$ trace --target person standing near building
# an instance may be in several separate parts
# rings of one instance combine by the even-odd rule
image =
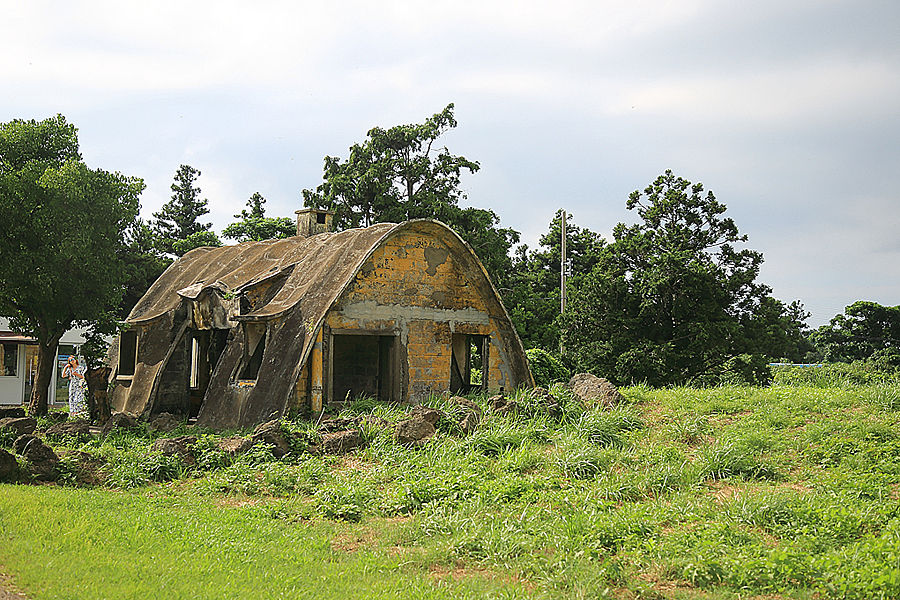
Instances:
[[[68,364],[63,368],[62,377],[69,379],[68,393],[69,411],[70,417],[77,417],[87,416],[87,407],[85,399],[86,389],[86,381],[84,375],[86,368],[80,365],[76,357],[72,355],[68,359]]]

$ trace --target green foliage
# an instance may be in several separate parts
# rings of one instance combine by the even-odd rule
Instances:
[[[852,362],[872,358],[884,368],[889,367],[895,369],[900,363],[900,306],[890,307],[867,301],[858,301],[846,307],[843,314],[836,315],[828,324],[820,327],[810,335],[810,340],[827,362]]]
[[[168,456],[154,452],[148,452],[146,448],[137,448],[132,450],[118,453],[110,457],[106,467],[107,471],[106,482],[109,486],[128,490],[147,485],[152,482],[164,482],[181,477],[184,470],[181,460],[177,455]]]
[[[74,325],[95,322],[112,323],[128,277],[121,256],[126,231],[134,224],[139,210],[138,198],[145,186],[140,179],[87,167],[79,154],[77,130],[61,115],[40,122],[15,120],[0,125],[0,252],[3,258],[0,270],[0,315],[9,317],[12,328],[36,338],[42,347],[38,362],[31,412],[36,415],[46,414],[47,388],[55,361],[55,349],[62,334]]]
[[[529,408],[504,416],[487,407],[474,435],[463,438],[446,426],[420,448],[406,448],[394,442],[390,426],[407,412],[398,406],[364,399],[343,415],[367,415],[373,426],[368,447],[345,457],[316,456],[306,452],[277,461],[265,445],[233,460],[215,448],[215,434],[201,434],[192,451],[199,464],[190,472],[171,470],[148,454],[151,438],[143,432],[124,432],[88,442],[67,456],[89,455],[107,461],[107,486],[141,489],[136,493],[109,492],[78,489],[37,487],[30,493],[41,496],[42,515],[18,508],[19,487],[0,487],[0,533],[9,543],[0,550],[0,558],[16,577],[34,565],[67,563],[58,554],[70,551],[92,557],[112,547],[117,561],[116,586],[130,585],[120,570],[143,556],[172,555],[183,559],[166,565],[166,578],[191,581],[193,596],[221,569],[193,567],[227,559],[259,588],[295,596],[322,560],[285,564],[299,543],[322,549],[329,564],[355,570],[353,593],[363,598],[383,567],[395,578],[414,573],[410,581],[432,582],[416,593],[397,589],[396,597],[438,597],[453,581],[508,582],[511,587],[498,597],[670,597],[673,589],[700,597],[762,596],[831,599],[893,597],[897,592],[896,560],[900,553],[900,503],[895,497],[900,474],[900,415],[893,406],[896,385],[821,387],[780,385],[765,388],[742,386],[655,389],[645,386],[621,389],[627,401],[613,410],[584,410],[557,385],[551,388],[565,411],[559,421]],[[98,578],[78,571],[62,573],[50,568],[43,589],[77,590]],[[316,432],[315,422],[284,422],[282,426],[305,441]],[[434,396],[426,403],[449,413],[454,403]],[[80,543],[98,530],[105,532],[88,551]],[[96,590],[84,597],[118,597],[119,587],[101,593]],[[521,407],[529,407],[527,391],[511,395]],[[68,476],[63,484],[80,487],[79,476]],[[435,582],[436,572],[458,575]],[[82,468],[69,458],[69,475]],[[118,525],[102,525],[123,515]]]
[[[552,383],[559,382],[567,382],[570,377],[570,373],[565,367],[559,359],[548,352],[539,348],[532,348],[525,351],[533,377],[536,385],[543,387],[549,387]]]
[[[886,370],[881,369],[870,361],[855,361],[851,363],[833,363],[801,365],[776,365],[772,367],[774,383],[782,385],[800,385],[827,388],[832,387],[861,386],[874,384],[891,385],[900,384],[900,373],[892,369]]]
[[[222,242],[214,232],[210,231],[202,231],[190,234],[187,238],[175,240],[172,245],[174,251],[177,255],[181,256],[197,248],[206,247],[222,247]]]
[[[153,232],[149,226],[139,218],[125,231],[125,243],[119,251],[119,256],[122,262],[125,277],[124,294],[122,301],[116,315],[119,321],[124,321],[132,309],[143,296],[149,288],[172,263],[172,259],[161,254],[156,246]]]
[[[447,148],[434,148],[438,138],[458,124],[453,113],[454,104],[449,104],[443,111],[434,115],[421,124],[397,125],[386,130],[379,127],[370,130],[364,143],[351,145],[349,158],[343,163],[340,158],[325,156],[323,182],[314,190],[303,190],[304,206],[334,210],[334,227],[339,230],[367,226],[382,222],[398,222],[420,218],[436,219],[450,226],[470,245],[481,260],[496,286],[503,288],[511,268],[510,249],[519,239],[519,233],[511,229],[499,227],[500,218],[494,211],[469,207],[460,209],[459,202],[466,197],[461,185],[462,172],[476,173],[480,167],[478,163],[450,153]]]
[[[560,343],[558,326],[555,321],[560,311],[561,258],[562,246],[562,212],[560,209],[550,223],[548,232],[540,238],[538,248],[531,251],[524,244],[517,247],[513,261],[513,272],[506,285],[501,291],[505,305],[524,345],[528,348],[557,349]],[[580,228],[574,224],[572,215],[566,214],[566,254],[571,273],[567,281],[569,290],[578,289],[585,275],[589,274],[597,263],[606,244],[605,240],[598,234],[587,229]]]
[[[266,217],[264,205],[266,200],[259,192],[255,192],[248,201],[247,205],[251,210],[243,210],[234,217],[241,220],[228,225],[222,232],[223,237],[236,240],[238,243],[248,241],[260,241],[270,239],[277,239],[290,237],[296,235],[296,223],[288,217],[274,218]]]
[[[154,220],[152,227],[156,246],[163,253],[181,256],[186,252],[177,249],[174,243],[190,239],[190,235],[210,231],[212,223],[198,223],[197,219],[208,213],[208,200],[200,198],[201,190],[195,184],[196,179],[201,175],[200,171],[188,165],[182,164],[176,172],[171,189],[173,193],[170,200],[157,212],[153,213]],[[198,246],[184,245],[188,250]]]
[[[603,249],[593,270],[572,291],[566,313],[560,316],[567,353],[578,366],[621,385],[641,381],[657,386],[688,383],[720,371],[727,361],[744,353],[788,357],[798,353],[806,314],[798,303],[787,306],[769,296],[770,288],[755,281],[764,257],[756,251],[734,247],[746,241],[731,218],[723,217],[726,207],[700,184],[693,184],[667,171],[642,192],[636,190],[630,196],[626,207],[636,210],[641,222],[630,226],[621,223],[614,228],[614,242]]]

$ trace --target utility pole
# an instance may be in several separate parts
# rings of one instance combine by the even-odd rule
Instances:
[[[566,245],[566,231],[567,215],[565,209],[561,209],[561,251],[560,264],[561,270],[560,283],[560,297],[561,301],[560,308],[561,314],[564,313],[566,305],[566,278],[567,274]],[[560,355],[565,354],[565,347],[561,338],[560,341]]]
[[[560,293],[561,303],[560,310],[561,314],[565,311],[566,303],[566,277],[567,263],[566,256],[567,252],[566,247],[566,226],[567,216],[566,212],[563,208],[561,211],[561,260],[560,265],[561,269],[560,288]]]

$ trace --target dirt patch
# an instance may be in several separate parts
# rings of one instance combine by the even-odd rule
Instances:
[[[530,591],[534,590],[536,586],[529,581],[514,575],[501,575],[494,571],[483,568],[468,566],[462,563],[458,563],[452,566],[444,565],[431,565],[428,569],[428,576],[433,579],[457,581],[467,579],[475,579],[475,578],[501,582],[516,586]]]
[[[10,577],[1,572],[0,573],[0,600],[29,600],[22,590],[15,586]]]

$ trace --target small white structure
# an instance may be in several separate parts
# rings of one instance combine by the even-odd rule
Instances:
[[[38,344],[36,340],[10,330],[8,319],[0,317],[0,405],[13,406],[23,405],[29,402],[36,373],[36,364],[38,352]],[[57,365],[54,371],[48,397],[48,404],[66,404],[68,400],[68,380],[61,377],[62,370],[66,363],[68,356],[79,353],[80,346],[85,343],[82,329],[73,329],[64,334],[58,347],[57,356]]]

